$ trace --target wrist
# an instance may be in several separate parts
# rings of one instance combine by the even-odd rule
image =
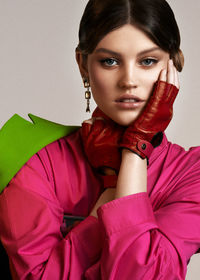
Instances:
[[[123,137],[121,144],[120,142],[120,147],[126,149],[127,149],[140,156],[142,159],[149,158],[151,154],[154,149],[154,147],[151,143],[151,140],[153,136],[147,135],[138,134],[133,131],[130,130],[132,129],[130,126],[126,132]]]
[[[126,148],[123,148],[122,151],[122,161],[126,161],[130,162],[131,165],[131,161],[133,163],[138,163],[136,162],[140,163],[139,162],[144,164],[145,166],[145,162],[147,165],[147,159],[145,158],[140,157],[138,154]]]
[[[122,160],[118,177],[118,181],[117,182],[115,198],[117,198],[147,191],[147,160],[141,158],[136,154],[127,149],[123,149],[122,152]]]

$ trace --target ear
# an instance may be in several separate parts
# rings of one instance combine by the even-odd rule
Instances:
[[[83,79],[85,76],[85,78],[89,76],[88,74],[87,63],[87,58],[84,57],[82,53],[83,52],[77,51],[76,52],[76,59],[79,69],[80,73]]]

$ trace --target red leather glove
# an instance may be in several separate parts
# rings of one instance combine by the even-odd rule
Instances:
[[[137,154],[142,158],[149,158],[154,148],[161,143],[164,130],[166,129],[172,118],[173,114],[173,104],[177,95],[179,90],[173,85],[163,81],[158,81],[155,86],[154,90],[146,106],[143,111],[140,115],[126,130],[124,134],[121,142],[120,147],[128,149]]]
[[[101,173],[104,167],[112,168],[117,174],[119,170],[121,162],[121,153],[119,150],[119,144],[125,129],[113,121],[109,118],[98,108],[94,112],[92,116],[94,118],[96,118],[93,124],[86,123],[85,121],[82,125],[81,132],[84,148],[87,158],[91,165]],[[117,177],[109,175],[110,176],[101,176],[104,181],[104,187],[113,187],[116,185]]]

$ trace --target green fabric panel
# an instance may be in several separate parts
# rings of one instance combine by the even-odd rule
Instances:
[[[32,121],[32,122],[26,120],[19,116],[20,115],[15,114],[7,121],[0,131],[0,191],[1,193],[10,181],[27,161],[36,153],[44,147],[49,144],[73,132],[79,128],[78,126],[67,126],[55,123],[38,117],[31,114],[27,114]]]

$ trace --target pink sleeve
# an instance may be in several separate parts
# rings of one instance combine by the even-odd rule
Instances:
[[[55,196],[55,192],[45,178],[39,174],[30,166],[25,166],[13,180],[0,196],[0,236],[10,258],[13,279],[30,279],[34,280],[39,279],[55,280],[70,279],[82,279],[84,273],[99,257],[101,242],[100,236],[99,223],[97,219],[93,217],[88,217],[71,230],[71,232],[64,238],[60,232],[63,216],[63,211]],[[21,186],[22,181],[27,188]]]
[[[158,200],[153,209],[147,193],[142,193],[128,196],[110,202],[102,206],[98,210],[98,215],[100,224],[103,229],[105,240],[104,247],[100,261],[95,269],[96,273],[101,270],[101,279],[105,280],[136,279],[150,280],[165,279],[185,279],[187,264],[191,256],[197,252],[200,246],[200,189],[199,168],[181,181],[184,181],[179,183],[177,189],[167,196],[163,203]]]

